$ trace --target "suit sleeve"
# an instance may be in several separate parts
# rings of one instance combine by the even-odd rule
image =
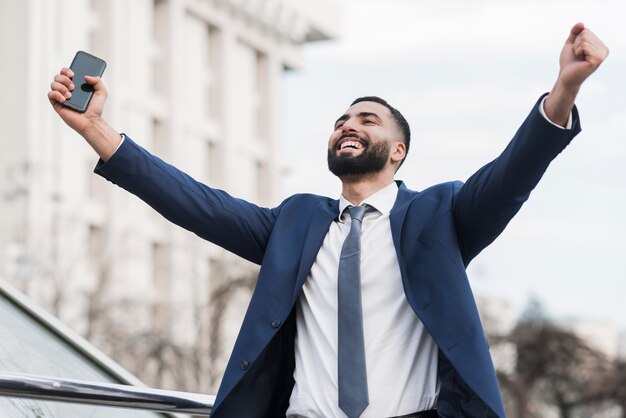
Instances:
[[[484,166],[474,174],[462,185],[457,185],[458,189],[453,199],[453,209],[459,244],[466,267],[472,259],[499,235],[528,198],[531,192],[536,186],[552,160],[560,153],[581,130],[578,113],[575,107],[572,112],[572,129],[566,130],[553,125],[542,116],[538,108],[545,95],[539,100],[504,151],[494,160]]]
[[[195,180],[183,172],[154,156],[138,145],[127,136],[117,152],[106,162],[100,161],[94,171],[115,184],[136,195],[170,221],[252,262],[260,264],[273,226],[277,210],[262,208],[243,200],[234,198],[224,191],[211,188]]]

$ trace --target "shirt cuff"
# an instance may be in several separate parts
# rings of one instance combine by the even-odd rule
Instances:
[[[120,135],[121,139],[120,143],[118,145],[115,150],[113,154],[115,154],[119,148],[120,148],[124,141],[126,137],[125,134],[121,133]],[[571,115],[570,118],[571,120]]]
[[[555,126],[561,129],[565,129],[570,130],[572,127],[573,121],[572,112],[570,112],[566,126],[564,127],[555,123],[548,118],[545,112],[544,105],[547,96],[543,98],[539,107],[539,111],[542,116],[550,123]]]

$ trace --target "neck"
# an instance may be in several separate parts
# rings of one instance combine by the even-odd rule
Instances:
[[[368,176],[350,177],[345,177],[341,179],[342,183],[342,193],[344,197],[354,205],[359,205],[367,198],[387,186],[393,182],[393,174],[381,176],[380,174],[369,177]]]

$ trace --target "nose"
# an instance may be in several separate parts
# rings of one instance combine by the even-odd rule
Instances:
[[[342,126],[342,131],[347,132],[353,132],[356,130],[354,124],[354,119],[351,118],[346,120],[345,121]]]

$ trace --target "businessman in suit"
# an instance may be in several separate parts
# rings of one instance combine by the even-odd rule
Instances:
[[[410,128],[401,113],[379,97],[358,98],[337,120],[328,143],[328,168],[342,180],[342,192],[339,200],[310,194],[294,195],[272,209],[262,208],[204,185],[145,151],[127,136],[116,132],[101,117],[107,93],[100,78],[85,77],[97,92],[83,115],[61,105],[74,89],[71,70],[64,68],[54,79],[48,97],[55,110],[67,124],[81,134],[101,157],[95,171],[144,200],[169,220],[246,259],[261,265],[258,281],[213,407],[213,417],[505,417],[504,409],[488,347],[465,271],[469,262],[501,233],[537,184],[550,163],[581,129],[574,101],[583,82],[608,55],[608,48],[579,22],[571,30],[560,56],[560,71],[552,91],[540,98],[505,150],[466,181],[440,184],[417,193],[393,177],[405,158],[410,144]]]

